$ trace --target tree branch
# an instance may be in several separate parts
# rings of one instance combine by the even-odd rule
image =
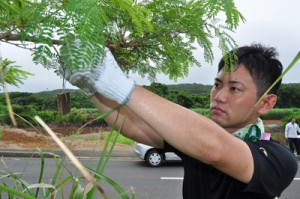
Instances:
[[[11,34],[12,30],[11,30],[9,31],[8,31],[4,33],[0,34],[0,40],[13,41],[21,41],[22,39],[21,40],[21,35],[19,34]],[[61,41],[56,39],[52,39],[52,44],[56,44],[57,45],[61,44]],[[30,42],[35,42],[36,38],[34,37],[33,37],[29,39],[28,38],[24,40]]]

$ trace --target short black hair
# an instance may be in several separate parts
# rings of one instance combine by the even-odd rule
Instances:
[[[243,64],[247,71],[248,70],[254,81],[256,85],[257,89],[257,98],[261,97],[281,75],[283,70],[283,67],[281,63],[278,59],[278,53],[275,48],[262,46],[261,44],[251,44],[253,45],[240,47],[231,51],[223,57],[219,63],[218,68],[218,73],[223,69],[225,65],[230,66],[232,63],[236,67],[235,70],[239,67],[240,64]],[[281,83],[281,78],[276,84],[269,92],[268,94],[276,94],[280,87]]]

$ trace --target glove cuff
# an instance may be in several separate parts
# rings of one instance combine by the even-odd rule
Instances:
[[[114,94],[110,96],[109,93],[107,96],[112,99],[116,101],[118,104],[122,104],[122,105],[127,103],[130,99],[133,92],[135,88],[135,84],[133,80],[129,78],[128,77],[126,81],[118,82],[118,83],[111,86],[110,88],[114,93]],[[119,92],[114,92],[117,91]],[[116,81],[118,81],[117,79]],[[119,83],[119,85],[117,84]]]
[[[135,88],[135,83],[133,79],[126,77],[123,73],[122,75],[118,75],[114,74],[110,79],[109,81],[105,81],[102,80],[101,82],[97,83],[96,88],[97,92],[98,92],[106,97],[115,101],[119,104],[126,104],[130,99],[133,92]],[[103,89],[102,89],[97,86],[100,83],[102,88],[104,87],[103,83],[105,82],[105,87],[107,88]]]

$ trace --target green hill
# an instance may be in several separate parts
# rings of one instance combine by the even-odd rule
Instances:
[[[212,85],[207,85],[192,83],[194,84],[181,84],[171,85],[167,85],[167,87],[171,90],[175,90],[182,91],[193,94],[209,94],[212,87]]]
[[[185,100],[192,100],[193,106],[197,102],[206,106],[209,100],[208,96],[209,96],[212,85],[195,84],[186,84],[166,85],[157,83],[152,85],[155,85],[146,87],[156,93],[170,100],[180,104],[179,102]],[[41,110],[57,110],[57,102],[56,95],[62,92],[60,88],[56,90],[39,92],[38,93],[18,92],[9,92],[12,104],[17,104],[21,106],[30,105],[36,106]],[[300,83],[293,83],[291,84],[283,84],[281,88],[278,93],[277,108],[289,108],[293,107],[300,108]],[[65,91],[70,92],[71,98],[71,107],[82,108],[94,108],[95,106],[92,102],[91,97],[86,95],[78,89],[68,89]],[[0,105],[6,105],[4,93],[0,93]]]

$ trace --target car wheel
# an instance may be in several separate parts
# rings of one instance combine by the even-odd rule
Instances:
[[[164,155],[158,152],[158,150],[154,149],[152,149],[148,151],[146,155],[145,160],[148,165],[152,167],[156,167],[161,166],[164,160]]]

